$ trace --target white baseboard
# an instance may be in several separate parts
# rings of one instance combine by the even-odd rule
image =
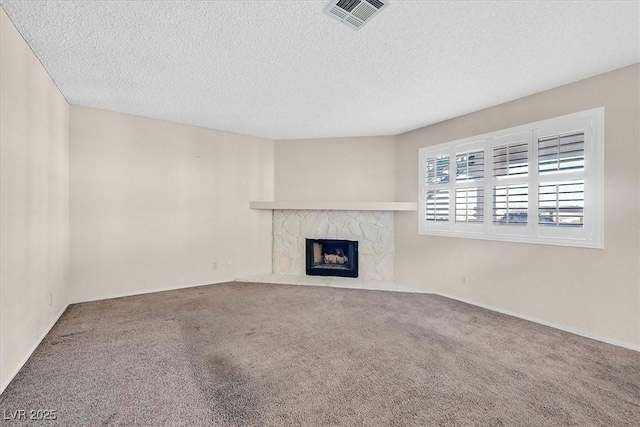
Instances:
[[[14,378],[23,367],[42,341],[50,331],[60,318],[67,308],[68,308],[69,304],[66,304],[64,307],[53,320],[44,332],[34,344],[23,359],[18,365],[9,377],[6,382],[1,385],[0,390],[0,394],[2,394]]]
[[[148,290],[141,291],[127,292],[115,294],[111,294],[85,299],[76,299],[70,302],[70,304],[73,304],[105,300],[125,297],[148,294],[152,293],[176,290],[211,285],[215,284],[226,283],[236,281],[233,279],[232,279],[203,283],[183,285],[179,285],[174,287],[163,288]]]
[[[309,285],[368,290],[410,293],[432,294],[455,300],[532,322],[598,341],[636,351],[640,352],[640,346],[627,343],[599,336],[576,329],[559,325],[485,304],[447,294],[432,291],[413,287],[402,283],[386,281],[364,280],[339,278],[340,281],[327,277],[281,276],[270,274],[272,275],[268,275],[245,278],[247,281],[259,283],[276,283],[288,285]]]
[[[5,383],[0,387],[0,393],[1,395],[14,378],[23,367],[33,353],[69,306],[76,303],[96,301],[123,297],[139,295],[158,292],[182,289],[209,285],[233,281],[233,279],[214,282],[207,283],[186,285],[168,288],[159,289],[130,293],[114,294],[106,296],[102,296],[94,299],[80,300],[71,302],[65,305],[65,306],[50,324],[45,331],[34,344],[25,357],[12,373]]]
[[[567,332],[584,337],[598,341],[632,350],[640,352],[640,346],[638,346],[604,337],[599,336],[576,329],[560,325],[524,315],[485,304],[480,303],[455,296],[436,292],[428,292],[430,293],[462,302],[504,314],[522,319]]]
[[[418,293],[427,293],[441,296],[497,312],[529,321],[591,339],[632,350],[640,352],[640,346],[638,346],[599,336],[576,329],[559,325],[485,304],[451,295],[435,292],[417,290],[393,289],[383,289],[388,291]],[[229,280],[225,280],[216,282],[186,285],[168,288],[149,290],[139,292],[129,293],[114,294],[91,299],[74,301],[73,303],[89,302],[131,296],[140,295],[158,292],[190,288],[209,285],[229,282]],[[31,356],[71,303],[63,308],[32,347],[24,358],[0,389],[1,395],[4,391]],[[379,290],[381,289],[370,288],[364,287],[365,290]]]

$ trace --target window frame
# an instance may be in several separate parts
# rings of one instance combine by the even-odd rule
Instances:
[[[418,233],[424,235],[554,245],[604,249],[604,107],[592,109],[484,134],[424,147],[419,149],[419,200]],[[579,227],[547,226],[539,224],[539,184],[568,182],[573,180],[584,180],[584,194],[583,225]],[[538,139],[553,134],[565,134],[577,130],[584,130],[584,169],[576,171],[539,172]],[[511,185],[526,184],[528,189],[527,212],[527,225],[494,224],[494,185]],[[528,145],[528,173],[521,175],[493,176],[493,147],[525,140]],[[456,189],[483,187],[483,223],[456,223]],[[484,175],[482,179],[467,179],[457,182],[457,155],[475,150],[481,147],[484,151]],[[426,212],[427,192],[437,189],[449,190],[449,213],[447,221],[427,221]],[[449,179],[447,183],[427,184],[426,159],[439,155],[449,155]]]

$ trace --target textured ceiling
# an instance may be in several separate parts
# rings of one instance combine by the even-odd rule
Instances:
[[[371,135],[393,135],[639,62],[640,62],[640,10],[639,1],[391,1],[388,8],[357,32],[321,13],[328,1],[20,1],[0,0],[1,4],[70,103],[273,139]]]

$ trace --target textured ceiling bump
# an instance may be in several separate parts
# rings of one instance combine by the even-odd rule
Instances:
[[[622,67],[640,62],[640,15],[638,2],[506,1],[391,1],[385,12],[356,32],[321,13],[328,1],[22,1],[0,0],[1,4],[70,103],[274,139],[397,134]]]

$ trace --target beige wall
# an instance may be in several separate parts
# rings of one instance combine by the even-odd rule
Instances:
[[[66,293],[69,282],[68,219],[68,104],[6,15],[0,7],[0,391],[4,388],[61,312],[66,306]]]
[[[394,201],[394,171],[395,137],[377,137],[330,138],[322,139],[282,140],[275,142],[275,201]]]
[[[636,65],[397,136],[396,155],[396,196],[398,200],[415,200],[418,193],[418,148],[597,107],[605,106],[605,250],[600,250],[426,236],[417,235],[417,213],[403,213],[396,215],[396,279],[412,285],[472,301],[633,346],[640,346],[640,201],[638,189],[640,162],[640,115],[639,98],[640,66]],[[467,285],[461,283],[461,275],[466,276]]]
[[[273,141],[72,105],[70,112],[70,185],[71,302],[82,301],[195,285],[227,281],[239,277],[271,272],[271,211],[249,210],[249,200],[271,199],[273,195]],[[233,261],[233,267],[227,268],[227,261]],[[211,268],[214,261],[218,264],[218,269]]]
[[[418,236],[416,213],[396,213],[396,280],[634,346],[640,346],[640,69],[637,65],[398,136],[272,141],[81,107],[70,108],[36,58],[0,8],[0,385],[3,389],[69,301],[82,301],[228,280],[271,271],[271,211],[249,210],[249,200],[303,200],[370,201],[415,200],[418,190],[418,148],[600,106],[605,106],[606,147],[605,250],[599,250]]]

